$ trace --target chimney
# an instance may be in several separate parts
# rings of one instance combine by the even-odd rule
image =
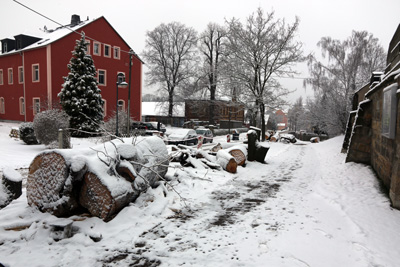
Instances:
[[[80,20],[80,16],[75,14],[73,16],[72,14],[71,21],[71,26],[73,26],[77,25],[81,22]]]

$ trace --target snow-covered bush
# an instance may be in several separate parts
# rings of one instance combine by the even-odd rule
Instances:
[[[38,144],[38,142],[35,135],[33,124],[32,122],[25,122],[19,125],[19,133],[20,139],[29,145]]]
[[[70,148],[70,138],[68,133],[69,123],[69,117],[64,111],[56,109],[50,109],[52,110],[47,110],[39,113],[35,116],[33,124],[35,135],[38,141],[48,146],[52,143],[58,140],[59,129],[62,129],[64,134],[63,135],[63,148]]]

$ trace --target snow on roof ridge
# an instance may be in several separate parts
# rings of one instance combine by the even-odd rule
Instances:
[[[22,49],[16,50],[14,49],[4,53],[0,54],[0,56],[7,55],[8,55],[19,52],[37,48],[50,44],[70,34],[75,32],[81,28],[95,21],[100,18],[94,18],[96,19],[82,21],[78,24],[71,26],[71,24],[61,26],[53,30],[48,30],[45,32],[40,32],[40,34],[34,35],[30,32],[29,36],[40,38],[42,39]],[[16,36],[22,34],[27,35],[29,34],[23,33],[19,33],[21,34],[14,35]]]

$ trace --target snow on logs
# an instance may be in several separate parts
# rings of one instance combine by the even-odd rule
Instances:
[[[138,195],[149,187],[157,185],[158,180],[164,177],[168,167],[168,153],[165,145],[159,137],[148,137],[136,140],[136,144],[119,143],[119,141],[112,141],[100,146],[85,150],[74,150],[70,149],[46,151],[37,155],[30,165],[27,183],[27,192],[28,204],[35,207],[44,212],[48,212],[58,216],[67,216],[73,214],[77,208],[84,207],[93,215],[107,221],[113,218],[116,213],[131,202],[135,200]]]
[[[0,208],[2,208],[6,206],[13,200],[18,198],[22,193],[22,176],[18,172],[11,168],[7,167],[7,168],[3,169],[3,173],[0,185]]]

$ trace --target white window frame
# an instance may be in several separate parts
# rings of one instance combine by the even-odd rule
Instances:
[[[120,84],[121,82],[126,81],[126,79],[125,72],[117,72],[117,82]],[[119,73],[123,74],[123,76],[119,76],[118,74],[121,74]]]
[[[13,70],[12,68],[8,68],[8,84],[13,84]]]
[[[116,59],[120,59],[120,54],[121,50],[120,47],[114,46],[113,49],[113,58]],[[116,51],[118,51],[117,55],[116,56]]]
[[[85,40],[86,44],[86,54],[89,55],[90,55],[90,44],[91,46],[90,40]]]
[[[24,73],[23,73],[24,71],[23,66],[19,66],[18,69],[18,81],[20,84],[24,83]]]
[[[93,55],[101,56],[101,43],[99,42],[93,42]],[[98,51],[96,53],[96,46],[98,47]]]
[[[390,85],[383,89],[382,98],[382,123],[381,134],[387,138],[391,139],[395,139],[396,122],[397,104],[396,93],[398,87],[396,83]]]
[[[35,97],[32,99],[33,105],[33,114],[36,115],[38,113],[40,113],[41,106],[40,105],[40,99],[39,97]]]
[[[19,99],[19,103],[20,115],[24,115],[25,113],[25,101],[24,97],[20,97]]]
[[[118,111],[124,111],[125,109],[125,101],[121,99],[119,99],[118,102]]]
[[[107,70],[102,69],[98,69],[98,81],[99,85],[103,86],[107,86]],[[100,72],[104,72],[104,83],[100,83]]]
[[[112,54],[111,46],[107,44],[104,44],[104,50],[103,54],[104,52],[104,57],[112,58],[111,57],[111,52]],[[108,48],[108,56],[106,53],[106,48]]]
[[[38,63],[34,64],[32,64],[32,82],[40,82],[40,67]],[[37,76],[36,78],[36,74],[37,72]]]
[[[0,85],[3,85],[4,83],[3,69],[0,69]]]
[[[4,97],[0,97],[0,114],[5,114],[5,102]]]

